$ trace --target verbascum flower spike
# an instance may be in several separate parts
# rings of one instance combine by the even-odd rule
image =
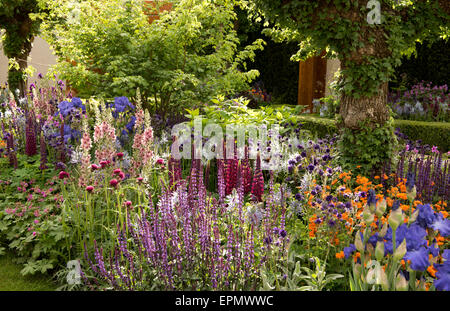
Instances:
[[[89,133],[89,129],[87,119],[85,116],[83,119],[83,136],[81,140],[82,154],[82,159],[81,164],[82,162],[82,167],[86,170],[88,170],[90,166],[91,157],[90,155],[90,151],[92,146],[92,142]]]
[[[102,119],[99,107],[99,102],[96,100],[91,99],[90,101],[90,105],[92,108],[95,114],[95,116],[96,124],[100,124],[102,121]]]
[[[146,129],[151,128],[151,120],[150,115],[148,110],[145,110],[144,120],[144,124]]]
[[[140,88],[137,88],[136,93],[136,108],[137,110],[141,110],[142,108],[142,101],[141,97]]]

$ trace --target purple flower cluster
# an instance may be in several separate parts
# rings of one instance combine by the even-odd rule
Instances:
[[[402,93],[398,91],[395,93],[390,93],[388,97],[388,103],[399,118],[415,120],[438,121],[449,121],[450,94],[447,85],[434,86],[430,83],[426,84],[423,81],[411,87],[411,89]]]
[[[439,201],[448,201],[450,198],[450,160],[444,158],[442,152],[429,153],[430,147],[419,145],[418,149],[414,148],[417,152],[412,151],[410,148],[401,152],[399,161],[395,169],[388,165],[383,168],[382,175],[385,174],[390,177],[393,172],[393,178],[383,179],[382,182],[384,189],[388,189],[391,185],[397,185],[399,181],[405,178],[409,181],[406,186],[409,188],[416,187],[417,195],[418,199],[425,203],[431,203]]]
[[[148,289],[152,286],[163,289],[221,290],[254,289],[259,279],[259,269],[270,250],[274,248],[284,250],[288,243],[287,233],[284,224],[284,204],[273,200],[263,211],[260,225],[254,225],[244,217],[243,209],[244,201],[244,185],[241,165],[237,171],[237,208],[239,212],[233,217],[225,202],[218,202],[215,198],[208,195],[204,182],[203,167],[200,160],[193,160],[190,176],[187,180],[179,179],[178,173],[173,174],[174,185],[172,189],[164,189],[155,208],[150,199],[150,207],[140,207],[136,217],[128,217],[124,228],[120,228],[117,234],[119,238],[112,256],[107,260],[103,259],[99,251],[94,250],[95,264],[91,262],[91,268],[99,277],[98,281],[102,281],[117,289]],[[174,172],[178,165],[173,162]],[[109,261],[109,266],[104,265]]]
[[[430,233],[426,230],[434,231],[444,237],[450,236],[450,220],[443,217],[442,213],[435,212],[429,204],[416,206],[419,211],[416,221],[409,225],[405,223],[401,224],[395,231],[395,242],[397,247],[401,244],[403,240],[406,240],[406,247],[407,251],[403,259],[410,262],[409,266],[412,270],[419,271],[425,271],[431,265],[430,256],[435,257],[439,256],[440,250],[435,239],[429,240]],[[378,241],[384,243],[384,248],[385,256],[388,254],[393,254],[393,229],[389,226],[384,236],[380,236],[378,231],[368,238],[368,243],[375,247]],[[438,265],[439,276],[436,272],[435,286],[438,289],[447,291],[450,287],[449,267],[448,262],[443,265]],[[355,244],[351,244],[343,249],[346,259],[356,250]],[[443,257],[448,256],[448,250],[443,250]]]

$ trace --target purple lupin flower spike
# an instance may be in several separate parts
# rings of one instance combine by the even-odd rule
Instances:
[[[37,154],[36,137],[35,126],[34,119],[30,111],[28,114],[26,124],[26,137],[25,154],[28,156],[33,156]]]
[[[225,175],[224,161],[223,159],[219,159],[217,160],[218,172],[218,183],[217,188],[218,186],[219,199],[219,203],[222,204],[225,198],[225,186],[226,188],[225,182],[225,178],[224,173]]]
[[[66,161],[66,151],[64,133],[64,120],[62,120],[60,126],[60,161],[61,163],[65,163]]]
[[[40,170],[44,170],[48,168],[46,164],[47,162],[47,149],[45,141],[44,135],[41,135],[40,142],[40,164],[39,168]]]
[[[261,162],[260,155],[258,154],[256,162],[255,172],[254,174],[251,193],[252,195],[252,199],[255,201],[261,202],[262,200],[262,195],[264,191],[264,179],[261,168]]]

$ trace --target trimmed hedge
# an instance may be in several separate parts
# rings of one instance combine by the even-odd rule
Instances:
[[[437,146],[441,152],[446,152],[450,150],[450,123],[436,122],[413,121],[407,120],[394,120],[394,126],[397,128],[411,140],[422,140],[422,144],[427,144],[431,146]],[[303,124],[302,128],[317,134],[319,137],[323,137],[327,135],[331,135],[338,132],[335,122],[335,120],[319,117],[315,115],[298,115],[299,122]]]
[[[427,122],[421,121],[399,120],[395,120],[395,127],[397,128],[411,140],[422,140],[423,144],[428,144],[431,146],[438,146],[440,151],[445,152],[450,151],[450,123],[442,122]]]
[[[302,128],[310,131],[316,134],[321,138],[327,135],[332,135],[339,132],[335,124],[335,120],[321,117],[313,115],[301,115],[297,117],[299,121],[302,125]]]

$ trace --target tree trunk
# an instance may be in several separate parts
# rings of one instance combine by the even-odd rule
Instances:
[[[388,85],[385,83],[380,86],[377,94],[372,96],[353,97],[349,95],[341,95],[341,101],[340,112],[341,120],[339,124],[341,128],[341,135],[339,143],[340,156],[344,167],[353,171],[357,174],[367,174],[380,172],[383,167],[391,161],[395,150],[396,140],[392,124],[389,122],[390,116],[389,110],[387,106],[387,99]]]
[[[389,119],[389,111],[387,107],[387,102],[388,84],[384,82],[379,89],[378,94],[371,97],[364,97],[356,98],[345,94],[341,95],[341,103],[339,112],[342,117],[343,127],[353,130],[361,129],[363,123],[364,127],[368,126],[372,127],[376,124],[384,125]]]

